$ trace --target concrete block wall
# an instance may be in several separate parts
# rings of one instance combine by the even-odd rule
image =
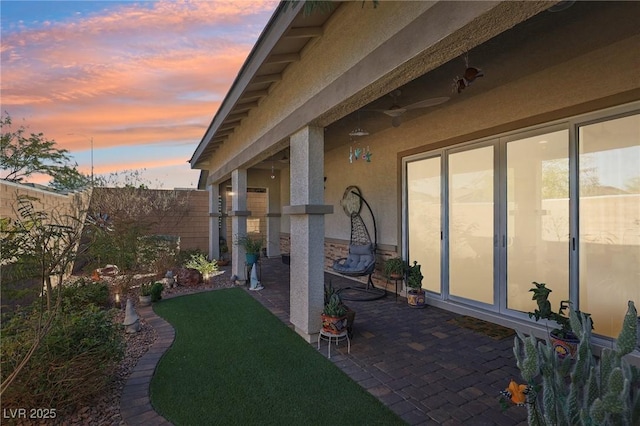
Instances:
[[[25,185],[6,181],[0,181],[0,218],[9,218],[14,219],[18,218],[17,205],[17,201],[18,197],[24,195],[39,199],[33,202],[36,210],[40,210],[48,212],[56,212],[56,214],[73,215],[86,210],[91,194],[90,190],[65,194],[58,193],[41,187]]]

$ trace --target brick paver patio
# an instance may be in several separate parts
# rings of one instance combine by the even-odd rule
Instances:
[[[344,343],[332,348],[332,362],[411,425],[505,425],[526,425],[526,408],[516,406],[502,412],[499,402],[499,392],[507,386],[510,379],[520,379],[512,349],[514,339],[510,337],[499,340],[447,322],[459,315],[430,306],[420,310],[412,309],[406,305],[406,299],[391,294],[382,299],[364,302],[348,301],[350,308],[356,311],[350,355]],[[128,425],[171,424],[155,413],[150,403],[148,391],[153,372],[161,356],[171,345],[175,335],[172,327],[154,314],[151,308],[143,308],[138,311],[158,331],[158,338],[153,347],[139,362],[125,386],[121,403],[122,418]],[[279,259],[263,259],[261,282],[265,288],[257,292],[248,292],[285,323],[289,326],[289,267],[281,263]],[[337,288],[352,285],[353,281],[326,272],[325,280]],[[320,350],[327,357],[327,342],[322,342]]]

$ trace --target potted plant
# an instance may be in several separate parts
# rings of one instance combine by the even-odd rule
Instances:
[[[559,326],[550,331],[550,339],[554,350],[561,359],[568,355],[574,357],[579,341],[578,337],[573,332],[569,317],[565,314],[565,310],[569,310],[570,301],[566,300],[561,301],[558,312],[552,311],[551,304],[548,300],[549,294],[553,291],[546,287],[545,283],[538,283],[534,281],[535,287],[528,290],[533,293],[532,300],[536,301],[538,308],[528,314],[530,318],[535,318],[536,322],[542,319],[553,321]],[[591,323],[591,328],[593,328],[593,323],[588,313],[584,315]],[[582,319],[582,314],[577,316]]]
[[[194,269],[201,273],[203,278],[203,281],[207,282],[214,272],[218,271],[218,265],[216,260],[209,261],[205,255],[201,253],[196,253],[191,256],[189,260],[185,263],[185,267],[190,269]]]
[[[330,303],[331,299],[334,294],[337,296],[345,310],[346,324],[347,331],[349,335],[349,338],[352,338],[353,332],[353,325],[355,320],[356,312],[345,304],[342,300],[337,290],[333,288],[331,281],[325,285],[324,290],[324,302],[325,306]],[[324,317],[323,319],[323,325],[324,323]]]
[[[151,284],[149,283],[147,284],[141,284],[140,289],[139,299],[139,303],[141,307],[148,306],[151,304]]]
[[[400,257],[394,257],[387,259],[384,263],[384,274],[387,279],[399,280],[403,278],[407,268],[405,261]]]
[[[347,311],[338,293],[334,293],[329,297],[329,301],[324,306],[323,312],[321,315],[323,331],[333,334],[341,334],[346,330],[347,324],[347,320],[346,315]]]
[[[420,270],[421,266],[415,260],[412,266],[408,266],[407,271],[407,277],[406,284],[411,289],[407,291],[407,301],[409,306],[413,308],[424,308],[426,304],[426,294],[422,287],[422,282],[423,276]]]
[[[235,244],[244,248],[246,256],[247,265],[252,265],[256,262],[258,258],[263,245],[263,241],[261,237],[257,238],[253,238],[248,235],[243,236],[238,236],[235,242]]]

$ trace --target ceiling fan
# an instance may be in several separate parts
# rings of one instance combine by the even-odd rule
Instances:
[[[402,106],[398,103],[398,99],[402,94],[401,90],[396,89],[388,95],[392,97],[393,101],[392,105],[388,109],[380,110],[374,110],[383,113],[393,118],[392,119],[392,123],[393,127],[398,127],[401,123],[400,117],[410,110],[435,106],[443,103],[449,100],[449,97],[441,97],[431,98],[416,102],[410,105]]]

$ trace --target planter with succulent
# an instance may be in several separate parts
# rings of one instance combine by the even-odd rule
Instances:
[[[351,338],[353,334],[353,325],[355,321],[356,312],[345,304],[342,300],[337,290],[333,288],[331,281],[325,285],[324,290],[324,305],[327,306],[331,301],[332,296],[335,295],[338,299],[340,304],[344,307],[346,320],[346,326],[349,337]],[[324,324],[324,316],[323,319],[323,326]]]
[[[395,257],[387,259],[384,263],[384,274],[387,279],[398,280],[402,279],[407,269],[407,265],[405,261],[400,257]]]
[[[344,305],[338,293],[336,292],[330,295],[328,300],[324,305],[323,313],[321,315],[323,331],[333,334],[340,334],[347,330],[347,309]]]
[[[423,276],[420,269],[421,267],[415,260],[412,265],[407,267],[407,278],[406,283],[408,288],[410,288],[407,292],[407,301],[409,306],[413,308],[424,308],[426,305],[426,293],[422,287]]]
[[[149,283],[147,284],[141,284],[140,288],[139,301],[139,306],[143,307],[151,305],[151,284]]]
[[[263,245],[263,241],[261,237],[254,238],[248,235],[243,236],[237,236],[235,241],[235,245],[241,246],[245,249],[246,261],[247,265],[252,265],[257,262],[260,253]]]
[[[560,301],[558,312],[554,312],[548,299],[552,290],[546,287],[545,283],[532,282],[536,286],[528,291],[533,293],[532,300],[536,301],[538,308],[528,314],[530,318],[535,318],[536,322],[541,319],[553,321],[560,326],[550,331],[550,339],[554,350],[561,359],[568,355],[574,357],[579,342],[578,338],[572,329],[570,318],[565,313],[569,308],[571,302],[567,300]],[[583,315],[591,322],[591,328],[593,328],[593,323],[588,313]],[[582,314],[577,317],[582,318]]]

